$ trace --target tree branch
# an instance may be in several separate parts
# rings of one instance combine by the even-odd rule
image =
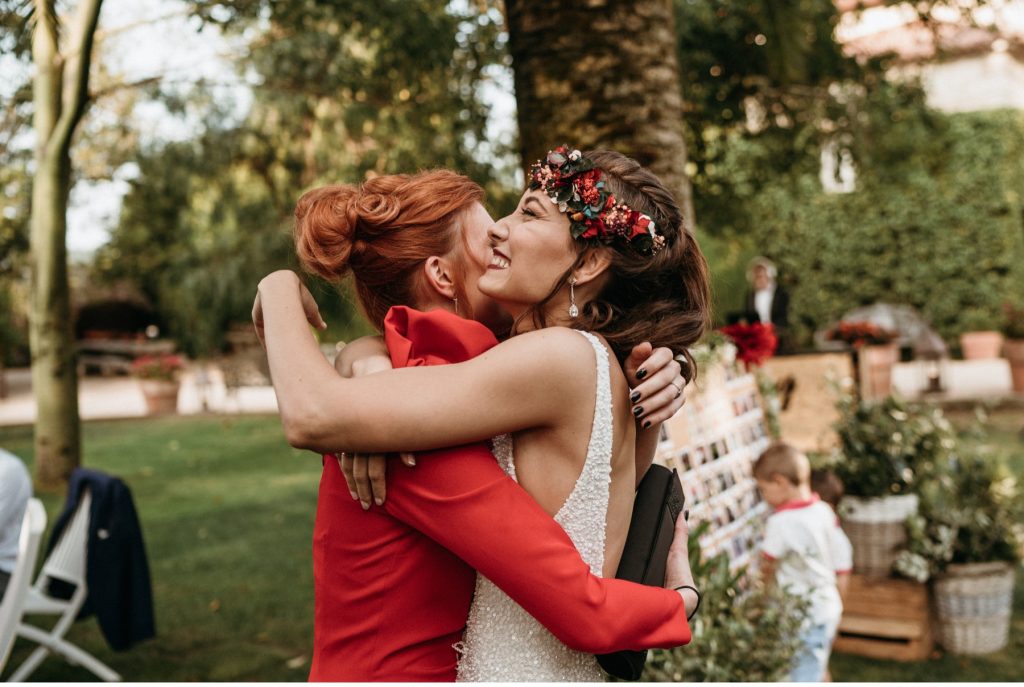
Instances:
[[[145,86],[163,81],[163,76],[158,75],[144,78],[134,81],[114,83],[104,88],[93,91],[91,95],[91,99],[96,100],[122,90],[128,90]]]
[[[81,0],[76,17],[73,42],[70,53],[71,57],[65,66],[65,85],[62,111],[49,144],[51,154],[69,148],[72,135],[84,112],[88,97],[88,85],[92,55],[92,51],[102,0]]]

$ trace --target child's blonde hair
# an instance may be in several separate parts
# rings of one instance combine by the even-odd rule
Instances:
[[[761,454],[753,466],[753,473],[756,478],[770,478],[774,475],[779,475],[783,477],[794,485],[809,484],[811,470],[809,461],[806,455],[795,448],[783,442],[779,442],[772,445]]]

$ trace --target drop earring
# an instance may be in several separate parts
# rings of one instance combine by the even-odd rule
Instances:
[[[457,296],[453,298],[454,309],[455,315],[459,315],[458,297]]]
[[[577,281],[575,277],[572,277],[569,282],[570,288],[570,305],[568,311],[569,316],[572,318],[576,318],[579,314],[579,310],[575,301],[574,286]]]

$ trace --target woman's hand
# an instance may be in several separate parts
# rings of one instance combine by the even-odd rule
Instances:
[[[689,562],[688,542],[689,544],[688,511],[684,511],[676,520],[673,543],[670,547],[666,569],[665,588],[672,589],[685,585],[696,588]],[[687,616],[691,616],[699,603],[699,595],[692,589],[677,590],[683,600]]]
[[[407,467],[414,467],[416,463],[414,455],[410,453],[393,454],[366,454],[341,452],[343,453],[335,454],[353,500],[359,500],[364,510],[368,510],[372,502],[381,507],[386,499],[386,474],[388,459],[398,456]]]
[[[299,288],[298,293],[306,319],[313,327],[322,330],[326,329],[327,325],[321,316],[317,303],[309,291],[296,276]],[[262,347],[266,350],[262,301],[260,291],[257,291],[252,311],[252,318],[255,330]],[[272,276],[278,273],[272,273],[261,282],[261,287]]]
[[[645,342],[634,347],[624,366],[624,371],[631,389],[631,399],[634,414],[643,429],[670,419],[683,406],[685,399],[683,392],[686,382],[681,373],[682,369],[680,363],[675,359],[671,350],[663,347],[654,350],[650,343]]]
[[[353,500],[359,500],[364,510],[369,510],[371,502],[381,507],[386,499],[386,478],[387,460],[396,454],[355,454],[342,452],[335,454]],[[361,339],[356,344],[344,347],[335,359],[335,369],[344,377],[360,377],[393,368],[390,358],[381,352],[375,337]],[[415,466],[415,457],[410,453],[402,453],[399,458],[409,467]]]

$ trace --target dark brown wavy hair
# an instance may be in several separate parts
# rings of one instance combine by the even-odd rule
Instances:
[[[548,296],[518,318],[517,323],[530,316],[538,329],[546,325],[542,309],[567,283],[573,271],[580,266],[588,250],[611,250],[610,278],[596,298],[582,305],[580,314],[569,326],[601,334],[622,363],[635,345],[648,340],[655,347],[666,347],[685,358],[684,377],[692,381],[697,369],[689,349],[698,342],[710,326],[711,316],[710,276],[707,262],[691,230],[684,226],[682,213],[671,193],[656,176],[633,159],[612,151],[598,150],[583,153],[604,172],[606,184],[617,200],[651,217],[666,240],[666,246],[655,255],[641,255],[629,247],[590,247],[577,242],[579,257],[576,263],[560,277]]]

